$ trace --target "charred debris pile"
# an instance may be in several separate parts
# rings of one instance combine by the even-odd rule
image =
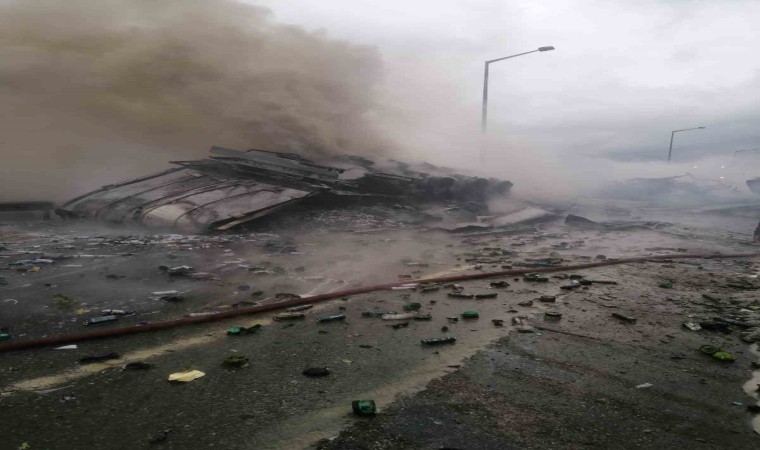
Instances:
[[[466,209],[484,214],[487,210],[485,203],[489,198],[507,194],[513,184],[508,181],[468,176],[428,164],[414,166],[396,161],[377,163],[362,157],[350,156],[333,157],[318,164],[295,154],[256,150],[242,151],[213,146],[208,159],[189,161],[172,161],[177,167],[117,184],[108,185],[68,201],[55,210],[63,218],[95,219],[115,223],[131,222],[151,227],[174,228],[187,232],[212,232],[229,230],[309,199],[318,199],[321,205],[357,205],[382,202],[404,205],[411,208],[415,205],[437,203],[457,204]]]

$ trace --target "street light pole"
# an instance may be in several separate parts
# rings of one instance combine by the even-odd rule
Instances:
[[[668,155],[667,162],[670,163],[671,161],[672,151],[674,136],[675,133],[678,132],[693,130],[701,129],[705,129],[707,127],[701,126],[699,127],[690,128],[686,129],[674,130],[671,133],[671,137]]]
[[[485,157],[485,136],[487,132],[488,96],[489,72],[489,65],[492,63],[520,56],[536,52],[541,52],[550,51],[556,49],[552,46],[544,46],[532,51],[522,53],[500,58],[484,61],[484,72],[483,95],[482,105],[481,126],[481,130],[483,137],[483,143],[481,147],[480,160],[483,164]]]

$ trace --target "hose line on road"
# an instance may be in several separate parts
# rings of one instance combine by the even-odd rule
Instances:
[[[125,327],[101,330],[10,342],[0,345],[0,352],[29,349],[55,345],[63,345],[82,341],[150,332],[187,325],[213,322],[240,316],[255,314],[296,306],[389,289],[411,283],[436,283],[451,282],[539,273],[559,272],[586,269],[614,265],[676,259],[715,259],[757,257],[760,253],[739,253],[735,254],[682,254],[646,256],[606,260],[591,263],[561,266],[505,270],[407,280],[343,290],[313,296],[294,299],[263,305],[240,308],[205,316],[181,318]]]

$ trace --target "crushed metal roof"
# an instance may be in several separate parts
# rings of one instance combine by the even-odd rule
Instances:
[[[407,164],[395,162],[389,171],[380,171],[372,161],[359,157],[337,157],[335,163],[342,166],[361,169],[360,175],[352,179],[342,179],[345,168],[317,164],[296,154],[257,150],[241,151],[214,146],[208,159],[189,161],[171,161],[178,167],[116,184],[108,185],[68,201],[55,211],[63,218],[89,218],[115,223],[135,223],[151,227],[176,228],[186,232],[200,232],[223,231],[249,222],[312,197],[322,194],[398,198],[454,199],[464,201],[484,201],[487,196],[506,193],[511,186],[511,182],[445,173],[438,175],[412,170]],[[438,169],[431,165],[425,165],[424,169]]]

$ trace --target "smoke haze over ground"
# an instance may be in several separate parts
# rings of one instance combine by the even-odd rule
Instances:
[[[373,127],[376,87],[383,74],[379,54],[371,48],[331,39],[324,33],[274,23],[267,8],[226,0],[106,0],[95,2],[80,0],[0,1],[0,119],[2,123],[0,177],[4,182],[0,199],[51,197],[59,200],[86,189],[164,168],[169,159],[190,159],[205,155],[209,146],[215,144],[243,149],[252,147],[314,155],[329,153],[376,154],[391,147]]]

